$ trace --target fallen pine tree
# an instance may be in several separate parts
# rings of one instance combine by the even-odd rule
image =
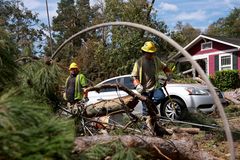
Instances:
[[[138,99],[130,96],[124,96],[126,97],[116,98],[112,100],[103,100],[93,104],[87,106],[84,112],[84,116],[88,117],[89,118],[101,116],[104,116],[110,114],[126,112],[132,112],[134,108],[137,104],[138,103]]]
[[[139,100],[145,103],[148,109],[150,118],[149,121],[151,125],[151,130],[154,134],[158,136],[169,135],[168,131],[158,123],[157,122],[157,117],[158,112],[157,107],[153,102],[153,101],[146,97],[135,93],[124,86],[120,84],[103,84],[103,85],[92,87],[87,88],[86,91],[92,91],[101,92],[102,89],[111,88],[115,88],[117,93],[118,89],[119,90],[126,92],[129,96],[123,97],[119,97],[112,100],[111,99],[112,102],[107,105],[106,101],[101,101],[97,103],[90,105],[86,107],[84,112],[84,116],[89,117],[104,116],[111,113],[121,111],[130,114],[136,106],[138,104]]]
[[[180,139],[179,137],[166,140],[162,139],[162,138],[137,135],[110,136],[107,135],[101,136],[81,137],[77,137],[74,142],[75,146],[73,152],[77,154],[81,154],[88,153],[90,149],[94,149],[93,147],[97,145],[102,148],[102,152],[107,151],[106,153],[102,153],[100,157],[95,157],[95,159],[106,159],[107,156],[110,160],[112,156],[116,156],[114,152],[110,148],[116,151],[116,146],[112,145],[113,142],[117,143],[122,144],[127,155],[128,149],[132,148],[137,149],[143,150],[149,152],[151,156],[148,157],[148,159],[165,159],[170,160],[168,159],[186,160],[195,159],[202,160],[209,159],[207,160],[214,159],[219,159],[206,152],[201,150],[198,146],[188,134],[184,134]],[[138,152],[138,157],[144,157],[144,152]],[[109,146],[108,151],[103,148]],[[124,157],[124,153],[123,152],[121,156]]]
[[[120,107],[120,109],[124,109],[129,112],[131,109],[135,108],[139,100],[140,100],[146,103],[149,110],[150,117],[151,116],[156,116],[157,112],[157,108],[153,102],[149,99],[139,94],[137,94],[130,90],[124,86],[120,84],[104,84],[99,86],[91,87],[87,88],[86,91],[95,91],[99,93],[104,89],[108,89],[112,88],[116,89],[116,93],[119,90],[121,90],[127,93],[131,98],[127,98],[127,100],[123,100],[126,98],[121,97],[115,98],[113,101],[119,100],[119,107],[114,107],[116,112]],[[86,112],[86,115],[87,117],[89,113],[91,116],[93,110],[89,109],[92,108],[98,108],[103,106],[104,101],[100,102],[102,103],[97,103],[89,106],[87,107],[89,111],[90,112]],[[110,109],[110,105],[106,107],[109,107]]]

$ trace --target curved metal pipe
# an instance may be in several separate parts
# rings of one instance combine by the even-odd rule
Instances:
[[[229,151],[231,155],[231,160],[235,160],[235,154],[232,136],[226,116],[222,105],[219,98],[216,93],[213,86],[204,72],[196,61],[194,61],[190,54],[176,42],[159,31],[158,31],[154,29],[140,24],[128,22],[110,22],[108,23],[104,23],[96,25],[93,26],[85,29],[73,35],[62,43],[54,53],[51,58],[54,59],[54,58],[59,51],[70,41],[83,33],[93,30],[103,27],[112,26],[127,26],[145,30],[160,37],[169,43],[184,55],[198,72],[206,83],[213,97],[215,103],[217,107],[224,125],[224,130],[226,134],[227,139],[229,146]]]

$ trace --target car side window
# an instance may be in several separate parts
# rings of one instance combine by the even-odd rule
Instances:
[[[132,80],[131,77],[124,77],[124,84],[123,85],[127,87],[127,88],[132,90],[133,89],[135,88],[133,82],[132,84]]]
[[[120,78],[116,79],[115,79],[104,82],[103,84],[112,84],[119,83],[120,82]],[[114,88],[107,88],[105,89],[101,89],[101,92],[105,92],[116,91],[116,89]]]

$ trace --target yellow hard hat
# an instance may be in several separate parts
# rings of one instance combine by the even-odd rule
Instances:
[[[145,42],[143,47],[141,47],[141,51],[142,50],[149,53],[153,53],[157,51],[157,48],[156,48],[154,43],[151,41],[147,41]]]
[[[78,69],[78,68],[77,64],[73,62],[73,63],[70,64],[69,69],[70,70],[75,68]]]

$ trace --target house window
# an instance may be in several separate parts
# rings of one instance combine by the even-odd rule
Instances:
[[[201,50],[212,49],[212,42],[210,41],[211,42],[206,42],[201,44]]]
[[[220,60],[219,58],[220,62],[220,70],[231,70],[232,68],[232,55],[230,54],[222,54],[224,55],[220,55]]]

